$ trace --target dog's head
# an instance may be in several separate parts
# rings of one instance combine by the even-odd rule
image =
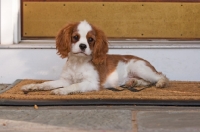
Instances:
[[[106,53],[108,52],[108,43],[107,38],[104,33],[104,32],[94,26],[90,24],[86,21],[82,21],[78,23],[72,23],[67,25],[59,31],[59,32],[56,38],[56,47],[58,51],[57,53],[63,58],[65,58],[67,57],[69,52],[75,55],[80,56],[92,56],[92,59],[93,63],[98,64],[102,64],[106,57]]]

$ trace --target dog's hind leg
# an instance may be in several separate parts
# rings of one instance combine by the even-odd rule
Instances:
[[[161,73],[156,71],[156,70],[149,62],[142,60],[137,61],[132,63],[130,63],[129,68],[130,73],[128,74],[134,77],[140,78],[144,80],[139,82],[138,84],[142,84],[146,85],[144,84],[150,85],[147,82],[151,82],[149,83],[152,84],[156,84],[156,87],[161,88],[166,87],[168,85],[169,81],[167,77]],[[145,83],[144,81],[145,81],[146,81]]]

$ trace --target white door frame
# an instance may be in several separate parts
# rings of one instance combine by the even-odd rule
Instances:
[[[3,45],[18,44],[21,40],[21,24],[20,7],[20,0],[0,0],[0,44]]]

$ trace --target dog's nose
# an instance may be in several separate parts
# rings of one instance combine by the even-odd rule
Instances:
[[[84,50],[88,47],[84,44],[80,44],[79,46],[81,50]]]

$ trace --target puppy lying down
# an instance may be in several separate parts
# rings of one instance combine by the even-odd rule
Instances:
[[[98,90],[102,88],[117,88],[120,86],[125,85],[126,87],[143,86],[147,86],[154,85],[159,88],[166,87],[169,81],[166,76],[159,72],[147,61],[143,59],[136,56],[128,55],[113,55],[107,54],[108,50],[108,41],[103,31],[94,26],[86,21],[80,21],[82,22],[72,23],[67,25],[62,29],[59,32],[56,38],[56,46],[59,55],[63,58],[67,57],[67,61],[64,67],[59,79],[54,81],[50,81],[39,84],[32,84],[26,85],[21,88],[24,92],[39,90],[52,90],[51,93],[54,94],[65,95],[78,92],[86,92],[91,91]]]

